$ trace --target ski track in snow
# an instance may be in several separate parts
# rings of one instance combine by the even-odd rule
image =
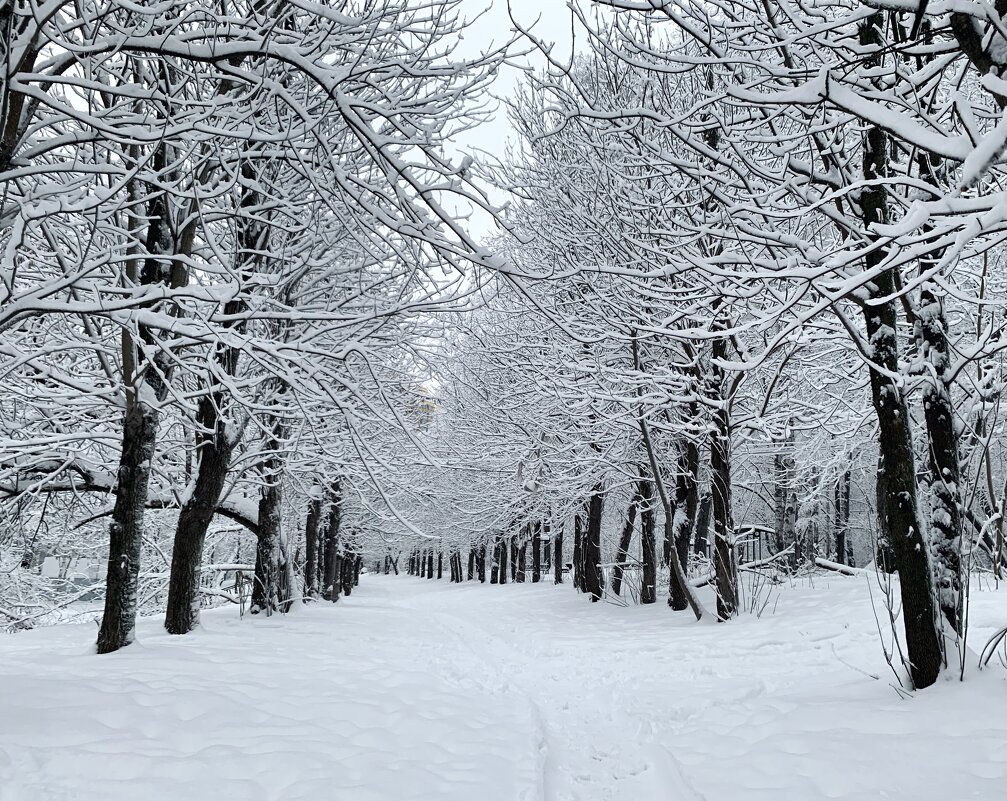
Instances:
[[[364,576],[359,589],[336,605],[316,604],[284,617],[238,619],[234,608],[205,612],[203,628],[188,637],[168,637],[154,618],[141,621],[138,643],[112,656],[93,655],[93,626],[63,626],[0,637],[0,801],[263,799],[562,801],[786,801],[790,799],[1003,799],[1007,780],[1007,674],[1001,667],[970,675],[964,685],[950,679],[908,700],[898,697],[880,651],[865,578],[840,577],[782,591],[775,614],[745,615],[726,625],[696,625],[689,613],[671,613],[663,603],[646,608],[593,604],[567,587],[458,585],[407,577]],[[979,643],[1005,618],[1007,593],[973,592],[971,643]]]

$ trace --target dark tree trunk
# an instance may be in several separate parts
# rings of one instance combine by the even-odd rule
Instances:
[[[541,538],[542,542],[542,572],[547,575],[552,571],[552,545],[551,538],[552,536],[550,519],[542,520]]]
[[[908,406],[900,388],[890,376],[898,374],[898,321],[896,277],[892,269],[876,273],[871,285],[871,302],[864,309],[866,331],[873,354],[873,363],[869,365],[872,399],[879,425],[879,444],[884,463],[885,506],[895,561],[899,574],[903,616],[910,671],[915,688],[925,688],[936,681],[943,663],[943,651],[928,551],[917,511],[915,464]],[[878,239],[873,227],[888,222],[888,199],[885,181],[891,156],[889,137],[884,129],[876,125],[867,129],[863,156],[865,187],[861,190],[860,209],[870,239]],[[882,31],[884,16],[876,13],[860,24],[860,43],[878,53],[865,60],[867,69],[878,68],[885,40]],[[884,248],[875,247],[864,256],[866,269],[873,272],[888,257]]]
[[[252,592],[250,611],[253,615],[264,611],[268,616],[281,608],[281,587],[282,554],[281,549],[281,513],[282,493],[279,476],[273,470],[267,478],[268,484],[264,487],[258,505],[258,531],[256,555],[255,580]],[[277,460],[269,459],[274,465]]]
[[[634,493],[629,504],[625,521],[619,540],[616,558],[616,563],[612,570],[611,587],[613,593],[617,596],[621,594],[621,589],[625,563],[628,557],[632,534],[635,526],[637,511],[641,499],[638,487]]]
[[[486,569],[487,545],[484,543],[479,546],[477,553],[477,576],[480,583],[486,583]]]
[[[205,539],[225,485],[233,452],[241,436],[232,432],[225,412],[231,398],[226,390],[208,390],[197,405],[195,442],[198,448],[199,465],[192,491],[180,510],[174,537],[165,627],[170,634],[185,634],[198,624],[200,570]],[[242,183],[239,219],[239,246],[236,258],[237,271],[242,281],[248,280],[260,266],[268,239],[268,228],[255,210],[261,203],[256,170],[250,161],[241,166]],[[219,373],[229,376],[237,375],[241,352],[240,347],[219,343],[214,350],[215,370],[209,370],[203,380],[207,388],[219,384]],[[224,324],[239,332],[245,327],[240,319],[248,304],[240,294],[224,304],[224,319],[240,321]]]
[[[532,551],[532,582],[536,583],[540,582],[541,578],[542,563],[541,559],[542,555],[542,525],[540,521],[533,524],[533,531],[531,543]]]
[[[651,604],[656,602],[657,565],[655,520],[653,506],[653,485],[643,469],[637,487],[640,507],[641,525],[641,548],[642,558],[641,591],[640,598],[641,604]]]
[[[836,484],[834,496],[835,518],[835,558],[836,562],[843,565],[848,564],[847,551],[847,536],[849,528],[850,510],[851,472],[847,468],[839,477]]]
[[[508,580],[508,564],[509,542],[507,537],[501,537],[499,544],[499,555],[498,559],[499,573],[499,584],[506,584]]]
[[[443,551],[438,551],[437,558],[437,578],[438,580],[442,579],[443,571]]]
[[[699,509],[697,517],[694,548],[694,553],[699,556],[708,557],[709,542],[708,537],[712,508],[712,494],[706,493],[701,496],[699,503]]]
[[[687,568],[689,561],[689,545],[698,512],[699,502],[698,492],[699,450],[695,442],[687,441],[680,450],[676,482],[675,513],[672,537],[684,572]],[[676,571],[669,570],[669,591],[668,604],[672,609],[679,611],[687,609],[689,604],[686,588],[680,585]],[[698,409],[694,409],[694,416],[698,418]]]
[[[518,548],[516,538],[513,534],[508,538],[509,546],[509,553],[511,574],[510,577],[512,582],[517,582],[518,556]]]
[[[476,570],[476,551],[475,547],[470,547],[468,554],[467,575],[467,580],[470,581],[474,579]]]
[[[305,594],[307,598],[317,598],[319,594],[319,530],[322,512],[322,502],[318,498],[310,500],[305,529],[306,545],[305,580]],[[388,557],[385,559],[385,572],[388,573]]]
[[[583,549],[583,527],[581,515],[579,513],[574,516],[574,538],[573,561],[574,583],[575,588],[579,591],[584,591],[585,587]]]
[[[961,474],[955,418],[948,380],[952,367],[943,306],[933,283],[928,282],[922,289],[916,327],[921,359],[926,366],[926,380],[922,399],[927,430],[931,497],[930,531],[936,557],[935,574],[939,604],[945,619],[953,630],[960,633],[962,616],[961,537],[962,530],[961,498]]]
[[[139,570],[143,532],[143,519],[148,493],[150,467],[154,454],[158,424],[158,413],[146,403],[128,399],[123,428],[123,441],[117,480],[116,497],[109,529],[110,546],[106,582],[106,599],[97,642],[98,653],[108,653],[130,644],[134,638]]]
[[[427,579],[431,581],[434,577],[434,554],[433,549],[429,549],[427,555]]]
[[[553,557],[554,583],[558,585],[563,583],[564,551],[564,527],[561,525],[555,533],[553,543],[554,552]]]
[[[603,485],[599,483],[593,490],[589,500],[587,529],[585,535],[583,549],[583,557],[585,565],[585,590],[592,596],[592,603],[600,600],[604,591],[602,571],[601,532],[604,497]]]
[[[341,510],[342,496],[340,479],[336,478],[330,486],[328,519],[323,538],[323,556],[322,597],[326,600],[334,602],[338,600],[339,590],[338,582],[339,570],[339,560],[338,553],[341,518]]]
[[[516,583],[524,583],[526,580],[527,554],[527,531],[525,534],[520,545],[517,549],[517,556]]]
[[[171,374],[172,365],[167,355],[160,347],[152,330],[142,324],[138,326],[138,335],[144,347],[140,347],[128,329],[121,333],[122,361],[126,398],[120,459],[117,475],[116,496],[109,527],[109,549],[104,610],[97,638],[97,653],[109,653],[129,644],[134,640],[139,572],[143,537],[144,514],[148,497],[150,472],[155,453],[159,421],[157,403],[168,395],[164,377]],[[170,286],[174,284],[167,256],[177,250],[169,222],[170,214],[166,193],[150,186],[154,193],[147,203],[146,257],[137,275],[140,254],[132,251],[125,268],[132,281],[146,286],[157,285]],[[166,146],[159,146],[154,152],[153,165],[156,172],[166,170]],[[140,191],[135,181],[130,186],[131,197]],[[147,358],[148,347],[157,355]],[[13,147],[13,140],[1,145]]]
[[[728,411],[721,395],[724,371],[718,365],[727,359],[727,341],[723,336],[713,340],[710,389],[711,397],[722,399],[714,414],[714,427],[710,438],[712,495],[714,534],[714,567],[716,576],[717,606],[718,619],[722,621],[736,615],[738,606],[736,563],[732,514],[731,471],[731,438]]]

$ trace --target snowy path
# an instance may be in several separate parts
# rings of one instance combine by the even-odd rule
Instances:
[[[159,632],[157,620],[144,621],[138,644],[107,658],[90,654],[91,627],[65,626],[0,638],[0,801],[156,799],[347,799],[485,799],[489,801],[676,801],[750,799],[1004,799],[1007,792],[1007,683],[1003,669],[972,676],[965,685],[949,681],[907,701],[898,698],[880,653],[866,587],[853,578],[784,591],[774,615],[743,617],[727,626],[697,625],[663,606],[626,608],[588,604],[583,596],[550,585],[489,587],[366,575],[356,593],[335,607],[317,605],[288,617],[238,620],[233,608],[211,612],[195,636],[175,639]],[[974,594],[974,637],[1006,615],[1005,594]]]

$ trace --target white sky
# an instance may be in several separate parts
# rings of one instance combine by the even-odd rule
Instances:
[[[571,44],[571,13],[566,0],[509,0],[510,10],[523,27],[533,26],[532,32],[544,41],[556,43],[559,57],[568,57]],[[508,0],[462,0],[467,18],[472,19],[484,12],[465,33],[461,54],[468,56],[490,49],[493,44],[502,44],[510,37],[513,26],[508,8]],[[453,143],[459,159],[465,154],[470,154],[479,162],[481,149],[500,159],[504,156],[508,139],[514,134],[506,118],[506,113],[501,107],[494,120],[460,137]],[[496,97],[506,97],[520,80],[520,69],[506,66],[493,85],[492,94]],[[470,220],[468,227],[471,232],[480,238],[492,233],[494,227],[490,219],[482,215]],[[538,65],[542,61],[531,56],[530,65]],[[493,198],[498,202],[504,198]]]

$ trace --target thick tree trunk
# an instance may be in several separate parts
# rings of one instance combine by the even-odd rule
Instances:
[[[884,502],[895,560],[899,574],[903,616],[910,673],[916,688],[925,688],[935,682],[942,667],[943,651],[927,545],[917,513],[917,491],[909,409],[901,390],[891,377],[899,373],[897,291],[895,273],[889,269],[875,274],[869,286],[871,297],[864,309],[865,325],[873,358],[869,371],[873,403],[880,428],[879,444],[884,463]],[[879,126],[868,128],[865,138],[863,159],[865,186],[861,191],[860,208],[864,224],[871,238],[876,238],[874,226],[888,223],[888,200],[885,182],[891,157],[889,135]],[[879,53],[866,61],[867,67],[877,68],[884,43],[882,14],[877,12],[860,24],[860,43]],[[884,249],[876,247],[865,255],[865,266],[870,271],[880,267],[887,255]]]
[[[252,593],[250,611],[253,615],[264,611],[267,616],[280,609],[281,602],[280,583],[280,574],[282,566],[281,537],[281,513],[282,493],[279,476],[276,471],[269,471],[273,474],[267,477],[268,483],[263,489],[258,506],[258,531],[256,557],[255,578]]]
[[[620,595],[624,571],[624,565],[627,560],[639,504],[641,499],[639,487],[634,493],[629,504],[625,521],[619,540],[615,563],[612,571],[611,586],[612,591],[616,596]]]
[[[338,600],[339,590],[337,578],[339,574],[339,560],[338,553],[341,518],[342,491],[340,478],[335,478],[329,488],[327,524],[322,538],[323,567],[322,576],[322,597],[326,600],[334,602]]]
[[[962,608],[961,541],[962,526],[961,503],[961,472],[954,410],[947,381],[951,368],[950,351],[943,308],[934,285],[928,282],[922,289],[916,324],[920,360],[924,365],[923,409],[927,429],[931,498],[930,531],[936,557],[934,568],[939,604],[944,617],[955,632],[961,632]]]
[[[478,580],[481,584],[486,582],[486,568],[487,546],[484,542],[478,547],[477,560],[477,572]]]
[[[434,577],[434,554],[433,549],[429,549],[427,556],[427,579],[431,581]]]
[[[602,570],[601,535],[604,495],[604,486],[600,483],[593,488],[588,505],[588,523],[584,538],[583,551],[583,557],[585,568],[585,591],[591,595],[593,603],[600,600],[604,591],[604,586]]]
[[[197,419],[201,427],[212,432],[208,435],[197,433],[199,448],[199,463],[195,481],[189,495],[179,512],[173,546],[165,624],[166,631],[173,634],[186,634],[198,625],[200,602],[200,572],[206,535],[219,503],[229,470],[233,447],[226,430],[226,421],[219,417],[216,406],[222,399],[206,397],[200,400]]]
[[[467,580],[471,581],[474,579],[476,571],[476,551],[475,547],[470,547],[468,553],[467,576]]]
[[[527,561],[527,531],[525,531],[520,545],[517,549],[517,556],[516,583],[523,583],[526,581]]]
[[[121,334],[123,380],[126,391],[126,407],[123,420],[122,448],[117,476],[116,496],[109,528],[109,550],[104,611],[98,634],[97,649],[99,653],[109,653],[129,644],[134,640],[139,572],[143,536],[144,514],[148,497],[150,472],[155,453],[159,421],[158,405],[168,395],[164,377],[170,375],[173,366],[150,329],[141,324],[138,328],[138,335],[144,347],[140,347],[128,329]],[[158,285],[173,286],[168,256],[176,251],[166,193],[151,187],[154,193],[147,203],[146,257],[138,271],[140,254],[132,249],[125,270],[131,280],[145,286]],[[160,146],[154,152],[153,165],[156,171],[166,170],[166,147]],[[132,199],[140,188],[132,181],[129,192]],[[147,348],[156,353],[150,359]]]
[[[738,612],[738,597],[732,507],[731,472],[731,437],[727,401],[722,395],[723,371],[718,365],[727,359],[727,341],[723,336],[713,340],[712,350],[711,379],[708,383],[711,398],[718,400],[710,442],[711,483],[714,532],[714,547],[713,560],[716,579],[718,621],[728,620]]]
[[[148,494],[150,468],[154,455],[159,418],[158,412],[146,403],[135,399],[128,402],[123,425],[123,439],[115,501],[109,530],[110,546],[107,571],[105,605],[97,642],[98,653],[108,653],[130,644],[134,638],[139,570],[143,532],[143,520]]]

